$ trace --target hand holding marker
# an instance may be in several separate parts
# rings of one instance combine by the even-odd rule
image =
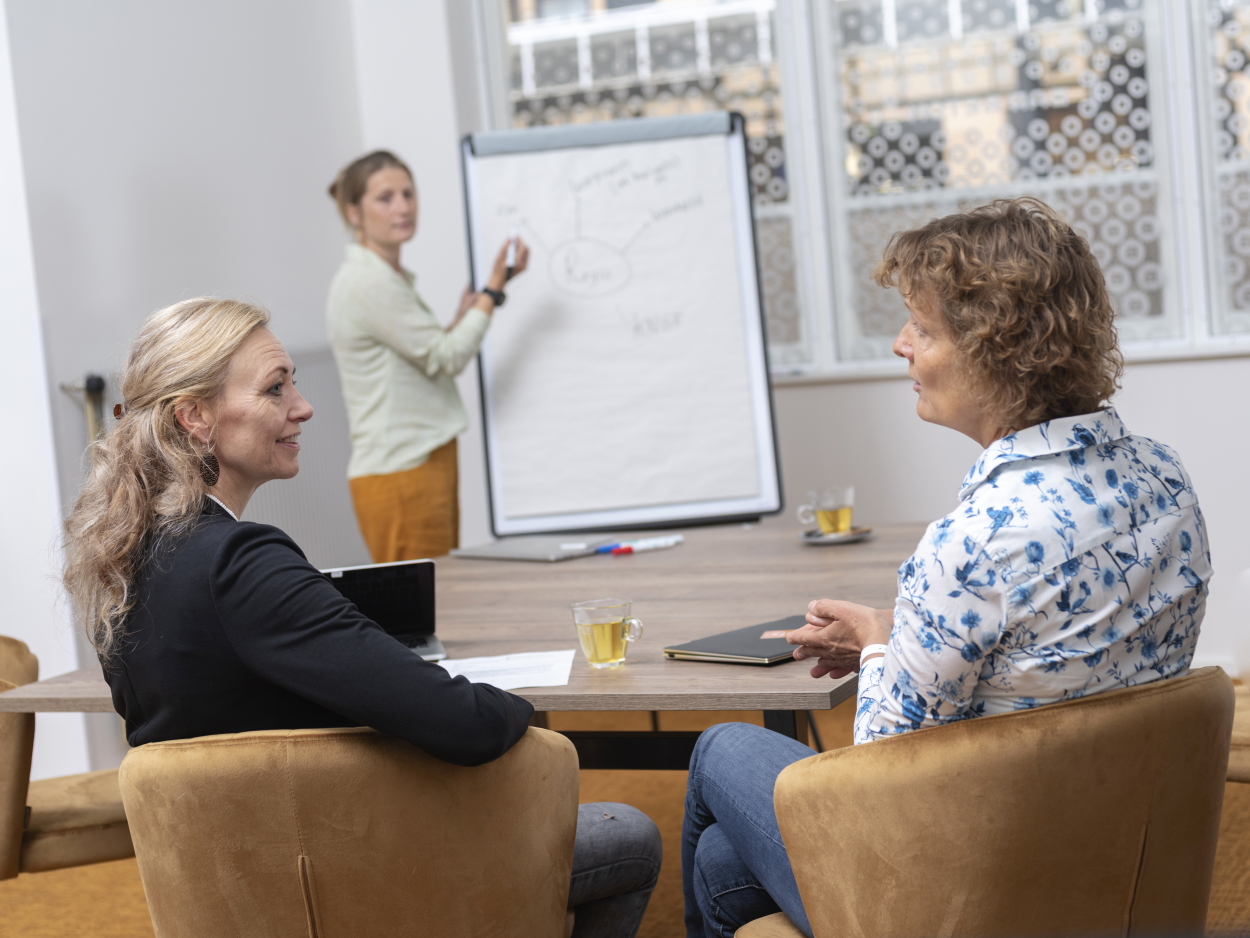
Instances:
[[[509,235],[505,260],[506,268],[506,280],[510,280],[513,275],[516,263],[517,247],[517,241],[519,234],[518,229],[514,227]]]
[[[680,534],[665,536],[660,536],[616,543],[599,547],[597,553],[609,553],[613,555],[629,554],[652,550],[668,548],[676,546],[684,541],[684,536]]]

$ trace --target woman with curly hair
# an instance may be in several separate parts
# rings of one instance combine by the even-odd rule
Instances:
[[[962,484],[956,509],[930,525],[913,555],[900,566],[895,608],[884,611],[830,598],[811,602],[805,626],[789,635],[797,659],[815,659],[812,676],[837,678],[859,670],[856,744],[984,715],[1009,712],[1184,675],[1193,657],[1212,571],[1204,523],[1192,485],[1174,450],[1130,433],[1108,402],[1123,370],[1104,277],[1083,238],[1040,200],[1002,200],[895,235],[874,278],[883,287],[898,286],[911,314],[892,347],[908,364],[921,419],[959,431],[985,447]],[[730,935],[745,922],[782,910],[805,934],[812,935],[773,812],[773,786],[781,769],[814,753],[796,741],[748,724],[724,724],[703,733],[691,759],[682,855],[688,936]]]

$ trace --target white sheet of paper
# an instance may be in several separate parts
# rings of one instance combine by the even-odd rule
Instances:
[[[568,684],[575,649],[443,660],[436,662],[454,676],[465,675],[471,682],[489,684],[503,690],[530,687],[564,686]]]

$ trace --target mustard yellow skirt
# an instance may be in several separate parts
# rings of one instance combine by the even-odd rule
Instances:
[[[349,480],[354,507],[361,533],[375,564],[445,555],[459,544],[458,466],[457,443],[454,439],[430,454],[426,462],[415,468],[396,473],[358,477]]]

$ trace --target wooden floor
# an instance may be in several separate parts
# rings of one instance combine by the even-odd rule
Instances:
[[[152,938],[153,934],[135,862],[130,860],[59,871],[35,874],[0,883],[0,938]],[[680,828],[686,780],[686,772],[584,770],[581,774],[581,801],[620,801],[632,804],[654,818],[664,838],[665,863],[640,933],[640,938],[683,938],[680,872]],[[1214,936],[1250,935],[1250,784],[1228,784],[1207,932]],[[651,729],[649,712],[552,714],[552,727],[558,729]],[[850,701],[833,711],[817,714],[816,723],[826,749],[849,744],[853,709]],[[746,718],[762,724],[761,714],[691,712],[660,714],[661,730],[699,729],[716,722]]]
[[[1226,786],[1214,879],[1208,912],[1207,935],[1226,936],[1250,936],[1250,783],[1229,782]]]
[[[684,938],[680,860],[680,837],[687,773],[678,771],[608,771],[584,770],[581,774],[581,798],[583,802],[608,800],[629,803],[648,814],[660,829],[664,844],[664,861],[659,880],[638,938]],[[719,722],[736,721],[763,723],[762,713],[703,712],[660,713],[658,726],[662,730],[699,730]],[[822,741],[826,749],[852,744],[854,703],[853,699],[833,710],[813,714]],[[599,729],[607,726],[587,725],[589,721],[625,717],[649,722],[650,713],[642,712],[631,714],[600,714],[590,713],[553,715],[551,722],[554,729]],[[622,729],[650,729],[649,725],[627,726],[616,724]]]

